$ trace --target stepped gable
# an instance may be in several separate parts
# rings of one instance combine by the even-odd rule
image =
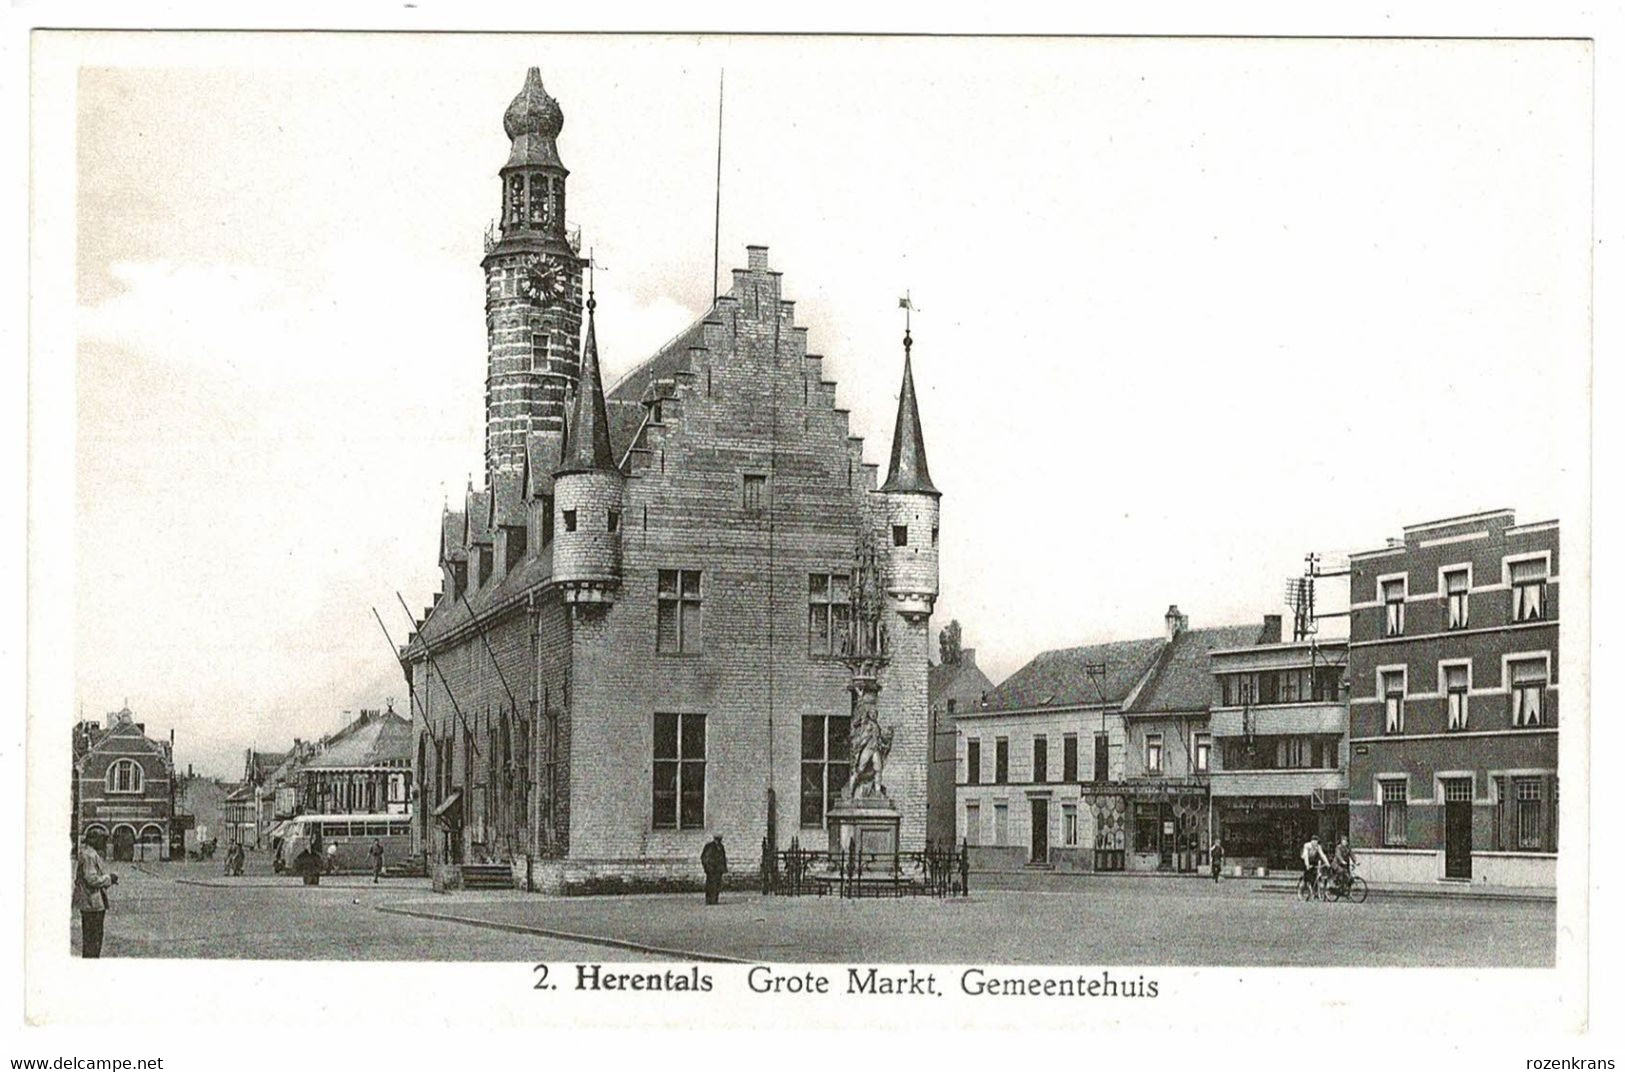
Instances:
[[[1164,637],[1121,641],[1043,652],[990,692],[983,710],[1007,710],[1049,707],[1068,707],[1100,704],[1102,694],[1107,704],[1123,704],[1149,671],[1168,642]],[[1086,672],[1086,665],[1104,663],[1106,671],[1097,688]]]
[[[1206,711],[1212,701],[1214,687],[1209,658],[1211,651],[1250,646],[1265,642],[1267,627],[1261,624],[1181,630],[1166,647],[1146,684],[1126,710],[1132,713],[1175,711]]]

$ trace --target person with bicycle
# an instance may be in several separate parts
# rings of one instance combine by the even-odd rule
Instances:
[[[1348,886],[1352,876],[1352,872],[1356,862],[1347,835],[1341,835],[1332,855],[1332,880],[1340,889]]]
[[[1331,868],[1331,863],[1324,851],[1316,833],[1303,846],[1300,853],[1304,868],[1299,887],[1307,890],[1314,895],[1318,895],[1321,891],[1320,878],[1321,868]]]

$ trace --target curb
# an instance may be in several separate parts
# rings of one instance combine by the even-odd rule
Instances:
[[[459,915],[395,906],[377,905],[374,910],[384,913],[460,924],[508,933],[531,935],[591,945],[597,945],[680,960],[719,963],[743,964],[750,961],[718,954],[692,952],[630,941],[583,934],[527,925],[504,923]]]
[[[1377,899],[1419,899],[1457,901],[1468,900],[1482,902],[1546,904],[1555,905],[1557,896],[1534,893],[1491,893],[1479,891],[1454,892],[1445,890],[1407,889],[1377,886],[1368,886],[1370,897]],[[1262,884],[1256,887],[1259,892],[1292,896],[1297,896],[1297,884]]]

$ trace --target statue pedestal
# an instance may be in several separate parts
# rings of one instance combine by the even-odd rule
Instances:
[[[879,856],[895,857],[899,844],[900,812],[888,798],[877,796],[842,800],[828,811],[827,825],[831,854],[843,854],[853,845],[867,858]]]

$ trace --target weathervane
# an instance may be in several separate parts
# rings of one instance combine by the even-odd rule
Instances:
[[[905,310],[905,333],[904,340],[905,351],[910,350],[912,345],[911,332],[911,315],[915,308],[911,300],[910,291],[905,290],[905,295],[899,299],[899,307]]]

